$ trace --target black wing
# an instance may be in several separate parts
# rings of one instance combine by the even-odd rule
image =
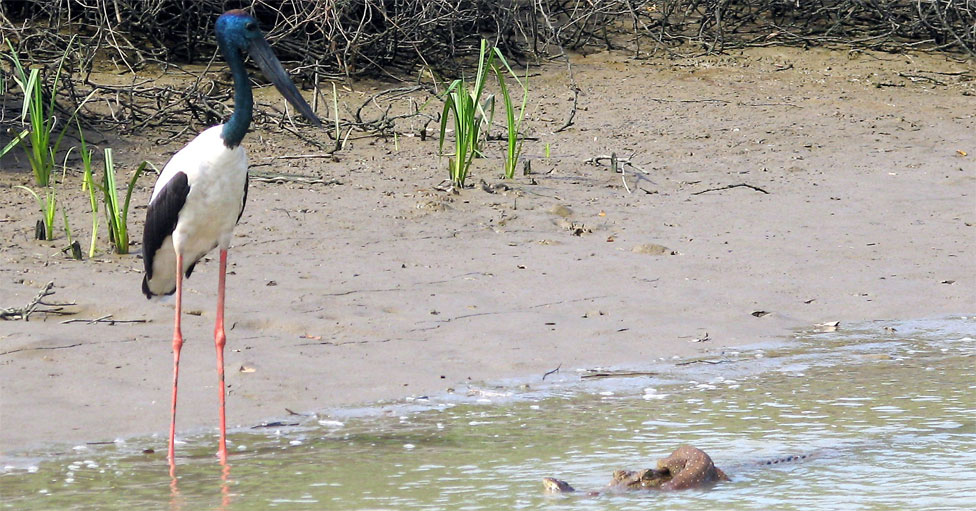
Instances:
[[[238,217],[237,221],[238,223],[242,216],[246,203],[248,191],[249,177],[246,173],[242,200],[241,207]]]
[[[174,232],[179,219],[179,214],[183,207],[190,189],[187,175],[180,171],[167,183],[153,201],[148,205],[142,244],[145,272],[142,289],[147,298],[151,298],[152,294],[148,286],[148,281],[152,278],[153,258],[162,245],[164,240]]]

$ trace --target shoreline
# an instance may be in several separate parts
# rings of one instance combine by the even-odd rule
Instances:
[[[638,376],[649,377],[653,374],[690,372],[690,365],[716,359],[716,354],[706,350],[690,356],[674,355],[641,365],[624,365],[564,368],[561,364],[541,374],[510,375],[483,381],[472,380],[427,394],[403,395],[362,402],[337,403],[318,410],[293,410],[287,407],[278,415],[267,416],[228,427],[229,441],[234,434],[253,430],[269,423],[297,421],[296,428],[315,427],[312,420],[341,422],[345,420],[429,412],[445,404],[458,405],[498,405],[513,401],[523,401],[538,396],[545,398],[555,396],[554,391],[569,389],[570,393],[595,393],[608,385],[629,390],[633,385],[630,373],[646,373]],[[139,452],[145,449],[154,449],[148,456],[165,455],[166,431],[132,432],[111,439],[87,439],[78,437],[71,441],[37,443],[0,453],[0,473],[27,468],[24,463],[86,450],[109,444]],[[763,372],[755,368],[755,353],[794,345],[800,336],[819,331],[795,329],[791,335],[759,342],[727,347],[720,352],[732,352],[734,358],[727,361],[736,363],[736,369],[750,374]],[[190,428],[180,428],[176,439],[181,443],[183,439],[212,436],[215,443],[218,432],[215,425],[200,424]],[[731,368],[708,364],[710,374],[719,373]],[[584,373],[594,375],[590,381],[585,381]],[[671,382],[662,385],[669,386],[677,383]],[[671,380],[676,374],[669,374]]]
[[[782,339],[731,347],[720,354],[704,353],[699,356],[662,359],[643,365],[565,369],[560,367],[543,374],[467,383],[462,387],[443,390],[426,395],[406,396],[369,402],[332,406],[319,410],[291,411],[229,428],[230,447],[234,449],[233,436],[271,427],[294,431],[319,428],[340,428],[350,421],[375,420],[379,418],[429,413],[453,406],[497,406],[579,395],[609,395],[637,398],[642,387],[645,399],[664,399],[680,387],[698,382],[705,386],[717,382],[735,382],[780,370],[793,362],[793,355],[783,353],[810,343],[810,336],[837,335],[843,337],[869,330],[879,343],[890,326],[890,335],[915,325],[972,320],[973,313],[898,320],[873,320],[838,325],[815,325],[812,329],[797,330],[791,335]],[[108,444],[134,455],[142,454],[151,458],[165,455],[166,432],[154,432],[129,435],[109,440],[52,444],[48,443],[2,454],[0,458],[0,473],[26,470],[39,460],[97,450]],[[204,425],[181,431],[177,438],[179,444],[188,439],[195,443],[217,441],[216,427]],[[898,332],[896,339],[900,339],[907,334]],[[877,328],[877,323],[885,324],[884,329]],[[878,356],[861,354],[867,358]]]

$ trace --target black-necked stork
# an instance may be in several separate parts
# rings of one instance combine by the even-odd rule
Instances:
[[[206,129],[170,159],[155,184],[147,212],[143,241],[145,272],[142,289],[147,298],[175,293],[175,324],[172,344],[174,356],[172,402],[168,455],[170,466],[174,467],[174,444],[179,360],[183,340],[181,332],[181,300],[183,276],[189,277],[196,263],[215,247],[219,248],[219,269],[215,337],[218,379],[220,388],[219,405],[220,440],[218,454],[222,463],[226,463],[225,389],[223,365],[223,349],[226,341],[223,312],[227,253],[234,229],[243,211],[247,193],[247,157],[241,144],[252,119],[252,93],[244,63],[244,52],[248,53],[283,96],[316,127],[320,122],[293,84],[263,36],[255,19],[242,10],[231,10],[217,18],[215,28],[218,44],[232,72],[234,85],[234,110],[227,123]]]

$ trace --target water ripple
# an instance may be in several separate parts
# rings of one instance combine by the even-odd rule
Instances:
[[[180,448],[180,479],[172,486],[161,455],[140,453],[137,440],[50,456],[35,456],[0,472],[1,509],[281,509],[396,510],[602,509],[971,509],[976,488],[970,476],[976,466],[976,366],[976,322],[971,318],[870,324],[860,328],[801,336],[796,342],[762,350],[725,353],[728,364],[654,367],[655,377],[560,383],[522,393],[485,386],[459,396],[437,396],[373,408],[335,411],[296,427],[269,432],[234,432],[230,475],[222,475],[213,458],[212,434],[191,435]],[[581,489],[601,489],[614,469],[648,467],[683,442],[705,449],[733,479],[708,491],[609,494],[588,498],[542,495],[540,478],[557,475]],[[788,456],[802,456],[802,461],[780,461]]]

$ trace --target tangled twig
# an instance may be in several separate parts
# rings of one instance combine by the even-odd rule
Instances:
[[[54,282],[52,281],[47,283],[43,289],[25,306],[0,309],[0,319],[5,320],[20,320],[29,321],[29,317],[36,312],[51,314],[73,314],[63,312],[63,307],[67,305],[74,305],[73,303],[57,304],[47,303],[43,301],[44,298],[55,293],[53,290]],[[46,309],[38,309],[39,306],[46,306]]]

